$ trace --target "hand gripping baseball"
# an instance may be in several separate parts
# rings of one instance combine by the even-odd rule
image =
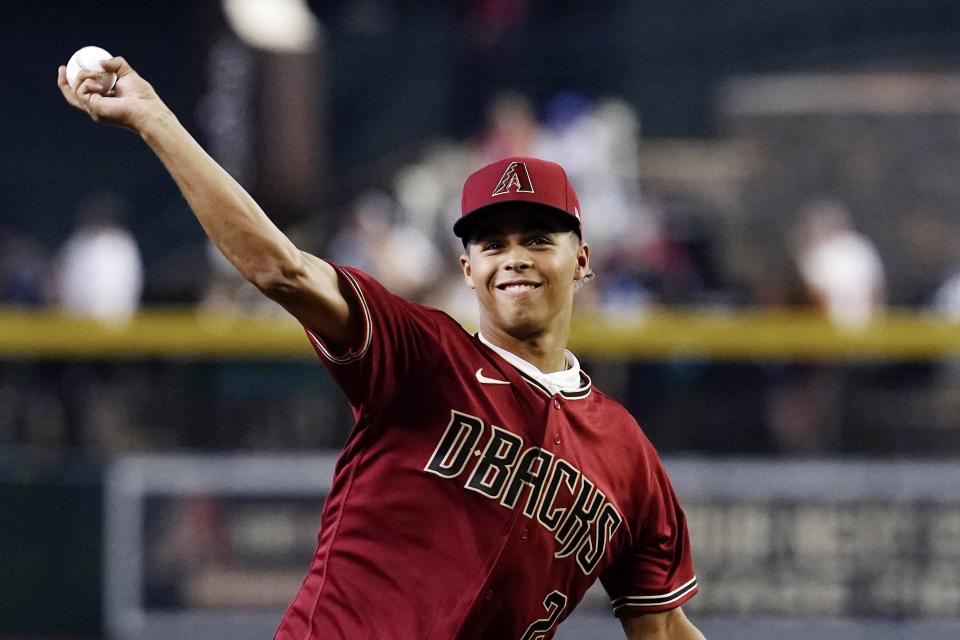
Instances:
[[[103,70],[117,73],[117,80],[112,90],[104,93],[103,87],[96,81],[97,73],[92,71],[81,71],[78,77],[78,82],[75,91],[67,81],[65,65],[58,68],[58,85],[66,101],[72,106],[86,112],[95,121],[108,123],[136,130],[152,115],[161,115],[169,112],[150,84],[136,73],[122,57],[115,57],[101,62]]]

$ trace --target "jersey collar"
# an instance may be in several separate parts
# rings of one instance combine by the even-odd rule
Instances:
[[[477,335],[481,342],[493,350],[519,371],[526,381],[549,396],[559,393],[563,397],[571,399],[586,397],[590,391],[591,382],[589,376],[582,372],[578,359],[567,349],[564,353],[567,368],[561,371],[549,373],[543,373],[534,365],[515,354],[492,343],[479,331]]]

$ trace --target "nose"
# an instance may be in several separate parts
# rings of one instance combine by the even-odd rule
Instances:
[[[528,250],[522,246],[515,246],[510,251],[505,264],[506,270],[523,271],[532,267],[532,260]]]

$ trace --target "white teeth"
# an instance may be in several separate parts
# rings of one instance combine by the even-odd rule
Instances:
[[[535,288],[535,285],[531,284],[524,284],[512,284],[504,285],[503,289],[507,291],[512,291],[531,290]]]

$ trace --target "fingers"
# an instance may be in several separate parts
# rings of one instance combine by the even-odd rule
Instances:
[[[110,72],[102,71],[83,70],[76,76],[76,85],[70,89],[77,104],[73,105],[85,109],[95,120],[97,115],[95,105],[100,97],[113,95],[116,79],[108,86],[106,82],[107,77]]]
[[[124,76],[134,72],[133,70],[123,57],[118,56],[113,58],[101,61],[101,66],[105,71],[117,73],[118,79]]]
[[[66,101],[72,106],[88,113],[95,121],[98,117],[95,103],[102,97],[103,87],[99,73],[84,71],[77,76],[78,84],[75,88],[70,86],[66,78],[66,69],[63,65],[58,70],[58,86]]]
[[[72,106],[79,109],[83,109],[74,91],[70,86],[66,78],[66,67],[62,65],[58,68],[58,86],[67,102]]]
[[[88,80],[93,80],[95,87],[98,83],[102,88],[104,85],[103,81],[106,76],[107,75],[103,72],[88,70],[83,70],[78,75],[76,81],[77,82],[76,89],[77,90]]]
[[[99,93],[103,91],[103,87],[96,75],[90,75],[82,73],[79,78],[80,82],[75,91],[76,94],[81,101],[88,102],[91,94],[95,93]]]

